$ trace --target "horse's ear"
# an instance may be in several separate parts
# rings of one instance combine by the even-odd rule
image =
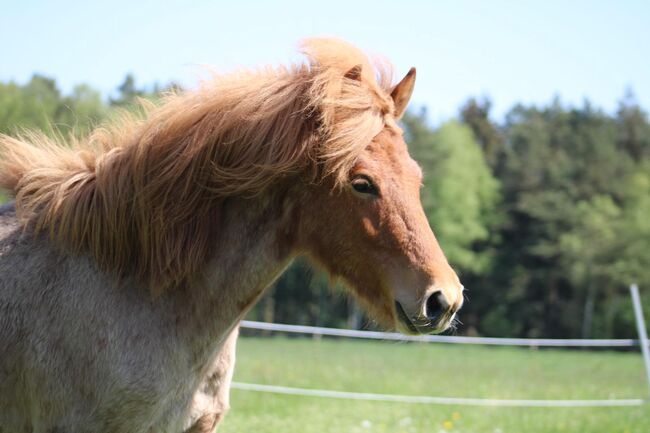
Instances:
[[[414,89],[416,74],[416,70],[413,66],[406,75],[393,89],[391,93],[391,96],[394,102],[395,110],[394,116],[397,119],[401,118],[405,111]]]
[[[344,77],[352,80],[359,81],[361,80],[362,66],[361,64],[354,66],[344,75]]]

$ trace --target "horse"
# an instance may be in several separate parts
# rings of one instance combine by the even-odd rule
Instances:
[[[412,335],[447,330],[463,300],[463,288],[437,242],[420,203],[421,169],[411,158],[398,123],[414,90],[415,68],[393,86],[388,62],[372,60],[356,47],[338,39],[319,38],[304,41],[301,48],[307,60],[292,65],[216,76],[190,91],[170,93],[160,103],[145,106],[142,114],[123,115],[96,129],[86,139],[49,138],[35,131],[0,138],[0,186],[15,199],[0,215],[0,432],[212,432],[226,412],[239,322],[296,255],[304,255],[344,284],[380,325]]]

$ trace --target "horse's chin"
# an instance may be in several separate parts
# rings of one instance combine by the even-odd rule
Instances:
[[[396,321],[395,328],[396,331],[402,334],[409,336],[417,336],[422,335],[417,329],[409,327],[409,326],[400,321]]]

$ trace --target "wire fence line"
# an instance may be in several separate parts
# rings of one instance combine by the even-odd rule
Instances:
[[[552,339],[473,337],[429,335],[425,336],[407,336],[397,333],[351,330],[310,326],[293,325],[251,321],[241,321],[240,326],[248,329],[329,336],[370,339],[375,340],[428,342],[464,344],[518,346],[537,347],[541,346],[556,347],[624,347],[641,346],[648,383],[650,388],[650,353],[641,304],[637,285],[631,284],[630,289],[640,339]],[[568,400],[564,399],[553,400],[541,399],[506,399],[395,395],[301,388],[250,383],[232,382],[232,388],[248,391],[313,397],[409,403],[414,404],[432,404],[478,406],[523,407],[614,407],[637,406],[649,404],[650,399],[591,399],[587,400],[575,399]]]
[[[629,347],[640,346],[640,341],[636,339],[561,339],[527,338],[505,338],[431,335],[411,336],[389,332],[365,331],[298,325],[282,324],[243,320],[240,325],[242,328],[258,330],[305,334],[378,340],[395,341],[429,342],[463,344],[492,345],[539,347]]]
[[[650,401],[641,399],[578,400],[551,400],[517,399],[470,398],[423,396],[415,396],[338,391],[318,389],[310,389],[271,385],[266,385],[251,383],[234,382],[230,385],[235,389],[249,391],[300,396],[356,400],[393,402],[416,404],[460,405],[467,406],[510,407],[544,407],[548,408],[557,407],[580,407],[584,408],[603,407],[620,407],[639,406],[650,403]]]

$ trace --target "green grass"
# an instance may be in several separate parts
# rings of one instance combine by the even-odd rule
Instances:
[[[310,388],[394,394],[489,398],[574,399],[642,398],[648,394],[641,356],[637,353],[628,353],[550,350],[535,350],[515,348],[441,345],[341,340],[322,340],[275,338],[266,339],[241,337],[238,344],[235,381]],[[591,433],[645,433],[650,431],[650,406],[619,408],[491,408],[355,401],[270,394],[239,390],[231,390],[231,411],[220,428],[219,433],[259,432],[264,433],[358,432],[433,433],[447,432],[500,433],[570,432]]]

